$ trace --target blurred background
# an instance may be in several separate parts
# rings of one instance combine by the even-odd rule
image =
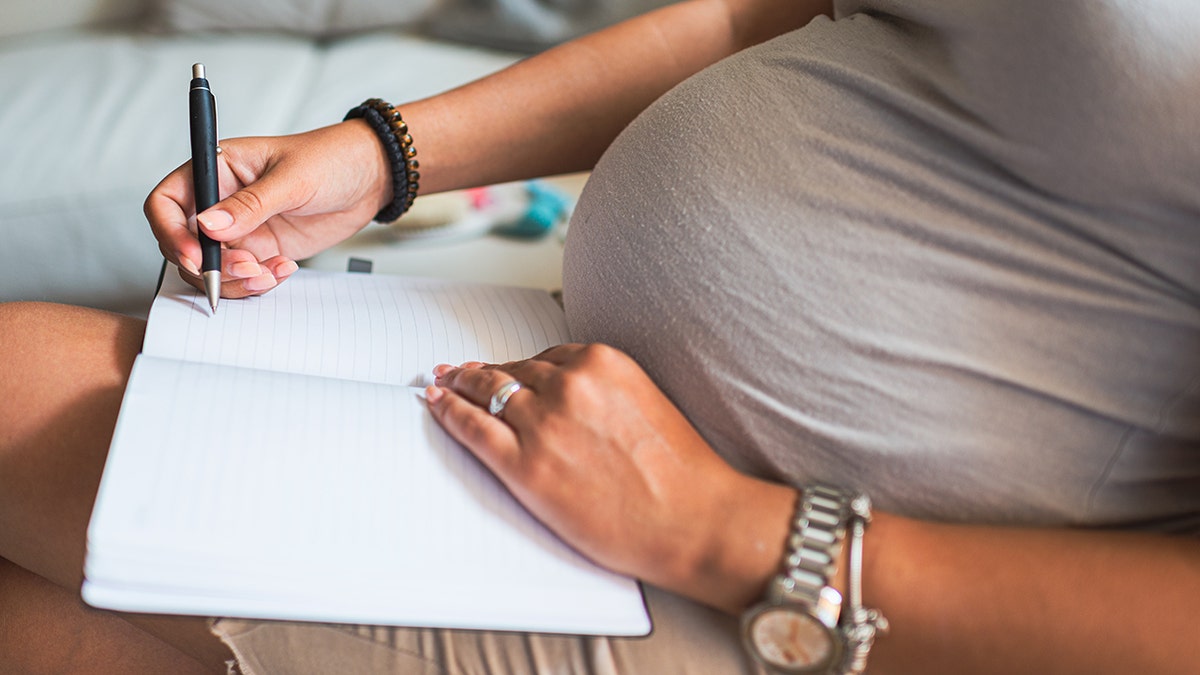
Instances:
[[[142,202],[158,180],[189,157],[186,92],[192,63],[205,62],[218,104],[218,132],[221,137],[293,133],[331,124],[367,97],[380,97],[399,104],[468,82],[553,45],[662,4],[666,0],[57,0],[4,0],[0,10],[0,301],[47,299],[142,315],[150,305],[162,259],[142,214]],[[379,272],[431,275],[552,288],[560,274],[562,229],[585,177],[568,176],[541,183],[503,186],[418,200],[411,215],[392,227],[373,225],[344,246],[305,264],[340,270],[349,256],[373,258]]]

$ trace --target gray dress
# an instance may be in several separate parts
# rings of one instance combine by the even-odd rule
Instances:
[[[630,125],[596,167],[571,224],[565,270],[565,304],[574,338],[616,344],[638,359],[723,456],[745,471],[793,482],[820,479],[865,487],[883,509],[935,519],[1200,530],[1200,132],[1200,4],[1193,0],[919,0],[883,2],[841,0],[838,21],[823,20],[729,59],[677,86]],[[648,587],[655,631],[648,639],[630,639],[219,619],[212,630],[234,647],[246,675],[344,673],[749,674],[759,672],[741,650],[736,619]]]
[[[867,488],[882,509],[941,520],[1113,526],[1200,532],[1200,5],[1193,0],[842,1],[838,21],[823,20],[726,60],[671,90],[629,126],[598,164],[571,222],[563,290],[573,339],[617,345],[640,362],[723,456],[745,471],[791,482],[819,479]]]

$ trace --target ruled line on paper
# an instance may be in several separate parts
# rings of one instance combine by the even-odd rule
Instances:
[[[439,567],[470,563],[478,549],[487,550],[493,567],[520,560],[520,568],[506,572],[534,579],[551,560],[577,557],[530,516],[484,466],[436,424],[413,388],[178,361],[143,355],[138,358],[131,396],[139,397],[120,430],[116,445],[139,470],[125,474],[125,483],[106,485],[106,492],[121,495],[113,507],[125,512],[109,520],[151,541],[203,551],[235,546],[242,556],[319,557],[321,550],[356,551],[400,569],[413,546],[444,559]],[[209,442],[208,420],[220,420],[219,442]],[[211,392],[233,387],[239,396],[211,396]],[[531,557],[525,549],[532,543],[545,551]]]
[[[529,357],[567,339],[565,323],[549,295],[539,290],[371,275],[340,275],[300,269],[282,285],[265,295],[224,303],[220,312],[210,316],[199,292],[169,273],[153,308],[145,346],[146,353],[186,360],[365,381],[410,385],[426,382],[432,365],[469,361],[501,362]],[[552,309],[560,315],[559,321],[547,321]]]

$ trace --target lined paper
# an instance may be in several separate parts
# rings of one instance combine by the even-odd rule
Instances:
[[[181,282],[164,285],[152,311],[146,344],[131,374],[88,533],[83,599],[96,606],[127,611],[592,634],[641,635],[650,631],[649,619],[636,582],[596,567],[543,528],[476,458],[441,431],[410,382],[421,379],[437,361],[504,360],[534,354],[566,337],[561,311],[547,293],[386,277],[298,272],[287,284],[260,299],[222,302],[217,317],[210,317],[203,296]]]
[[[564,314],[547,292],[541,290],[378,275],[346,274],[299,270],[280,286],[263,296],[222,302],[213,316],[202,293],[183,282],[171,267],[152,307],[143,353],[175,359],[381,383],[415,385],[426,381],[433,364],[470,361],[501,362],[529,357],[568,340]]]

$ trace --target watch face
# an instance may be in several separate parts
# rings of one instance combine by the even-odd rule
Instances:
[[[760,658],[769,665],[780,670],[802,672],[823,666],[832,660],[833,642],[828,629],[813,617],[786,607],[775,607],[766,609],[754,617],[748,628],[748,636]]]

